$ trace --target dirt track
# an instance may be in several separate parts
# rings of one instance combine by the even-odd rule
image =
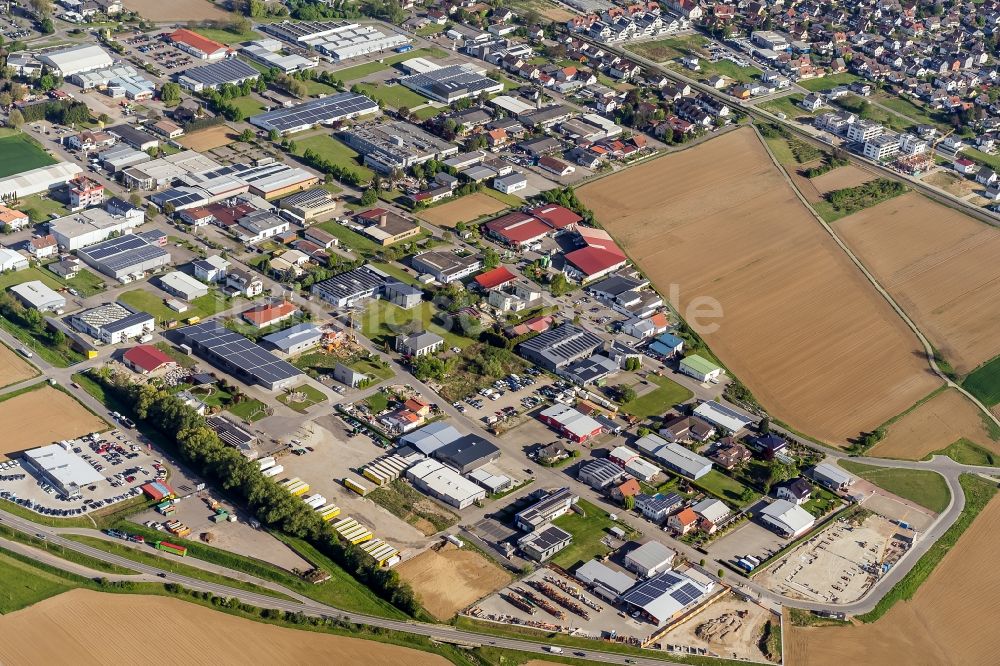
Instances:
[[[834,228],[916,323],[961,376],[1000,353],[1000,336],[996,336],[996,324],[1000,319],[1000,264],[995,260],[1000,252],[1000,231],[912,192],[845,218],[835,223]]]
[[[976,406],[956,390],[948,389],[904,416],[889,427],[887,436],[870,451],[870,455],[917,460],[931,452],[943,449],[963,437],[985,448],[1000,453],[1000,443],[992,440],[983,422],[982,414]]]
[[[84,434],[105,430],[109,425],[88,411],[71,397],[61,391],[47,386],[13,397],[0,403],[0,422],[4,427],[4,435],[0,440],[0,459],[5,454],[52,443],[59,440],[74,438]]]
[[[420,218],[434,225],[447,228],[453,227],[460,222],[471,222],[483,216],[504,210],[506,206],[497,200],[481,192],[477,192],[457,200],[434,207],[419,213]]]
[[[581,187],[577,194],[665,295],[676,287],[681,314],[691,318],[689,307],[700,297],[713,299],[723,307],[723,318],[703,321],[719,328],[701,331],[709,346],[775,417],[812,436],[837,444],[875,427],[914,404],[940,384],[929,369],[917,339],[805,209],[767,155],[752,129],[741,129],[678,154],[656,160]]]
[[[425,608],[438,619],[447,620],[475,601],[509,583],[512,577],[505,571],[474,550],[457,548],[449,544],[438,551],[428,550],[396,567],[400,577],[413,587]]]
[[[195,22],[203,20],[226,20],[232,17],[228,12],[206,0],[125,0],[124,3],[127,8],[138,12],[144,19],[160,22]]]
[[[21,358],[19,354],[4,345],[0,344],[0,387],[5,386],[9,386],[34,377],[39,374],[34,367]]]
[[[78,666],[149,661],[217,666],[229,664],[414,664],[422,666],[447,666],[450,662],[439,656],[411,649],[358,639],[283,628],[234,617],[180,600],[162,597],[107,594],[84,590],[73,590],[25,609],[0,618],[0,662],[7,666],[72,663]]]
[[[785,655],[788,666],[862,666],[888,664],[904,664],[917,666],[974,665],[995,664],[1000,653],[1000,615],[997,611],[997,600],[1000,596],[1000,569],[993,565],[1000,528],[1000,503],[994,498],[922,586],[911,601],[899,602],[881,619],[874,624],[843,627],[804,628],[785,625]]]

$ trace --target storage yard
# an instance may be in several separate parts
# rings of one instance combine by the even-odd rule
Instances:
[[[32,378],[38,375],[38,371],[21,357],[21,355],[5,345],[0,344],[0,386],[9,386]]]
[[[429,223],[441,227],[451,228],[462,222],[468,223],[487,215],[500,212],[506,208],[504,204],[482,192],[477,192],[461,198],[420,212],[419,217]]]
[[[874,623],[825,628],[804,628],[785,623],[785,658],[787,663],[804,666],[842,666],[846,664],[897,663],[903,654],[910,663],[929,664],[985,664],[995,662],[1000,648],[1000,634],[996,630],[996,600],[1000,590],[1000,569],[991,565],[997,548],[997,536],[1000,532],[1000,503],[993,499],[919,588],[911,600],[898,601],[884,617]]]
[[[960,376],[1000,353],[1000,340],[995,334],[995,325],[1000,317],[1000,268],[995,260],[1000,248],[1000,230],[914,193],[909,193],[839,220],[833,227],[922,330]]]
[[[935,396],[889,426],[887,436],[869,451],[871,455],[886,457],[919,460],[929,453],[944,449],[961,438],[965,438],[982,447],[1000,454],[1000,444],[991,437],[989,429],[985,426],[982,414],[974,404],[958,391],[950,389]]]
[[[743,380],[759,402],[777,418],[810,435],[837,444],[880,425],[931,392],[940,383],[929,371],[922,347],[908,329],[798,201],[751,129],[740,129],[678,154],[652,161],[581,187],[577,194],[665,295],[675,289],[682,316],[692,304],[709,297],[721,305],[723,317],[704,320],[702,336],[727,367]]]
[[[878,514],[871,514],[859,525],[841,519],[789,552],[775,564],[755,577],[755,582],[781,594],[794,598],[833,603],[848,603],[858,599],[876,582],[875,572],[892,566],[909,547],[907,543],[917,535],[911,530],[903,529]]]
[[[661,644],[679,646],[707,646],[713,654],[723,658],[743,659],[756,662],[769,661],[759,647],[765,623],[770,619],[777,622],[780,618],[770,611],[754,603],[742,600],[731,592],[708,605],[702,610],[668,632],[660,639]]]
[[[52,663],[112,663],[123,658],[123,649],[155,648],[161,657],[203,664],[260,663],[328,663],[332,654],[345,663],[415,664],[421,666],[447,666],[451,663],[443,657],[411,649],[372,641],[283,628],[243,619],[180,600],[165,597],[102,593],[85,590],[73,590],[14,613],[0,617],[0,662],[7,664]],[[165,642],[167,626],[170,635],[183,638],[178,642]]]
[[[472,548],[460,548],[446,541],[443,546],[430,548],[419,555],[400,564],[396,569],[401,579],[409,583],[417,594],[424,608],[439,620],[447,620],[476,600],[508,584],[513,576]]]
[[[62,440],[71,439],[82,435],[106,430],[109,425],[67,394],[48,385],[43,386],[0,402],[0,423],[4,424],[5,435],[0,442],[0,459],[4,459],[6,454],[16,452]]]

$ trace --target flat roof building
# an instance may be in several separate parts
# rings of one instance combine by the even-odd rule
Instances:
[[[34,280],[11,286],[9,290],[24,304],[41,312],[57,311],[66,307],[66,299],[39,280]]]
[[[500,457],[500,450],[487,440],[477,435],[469,434],[454,440],[434,450],[431,455],[461,473],[465,474],[496,460]]]
[[[279,203],[279,207],[290,212],[303,221],[308,221],[318,217],[335,211],[337,203],[336,197],[325,189],[317,187],[299,192],[283,198]]]
[[[445,66],[400,78],[400,83],[421,95],[446,104],[470,97],[477,97],[482,94],[490,95],[503,92],[503,83],[485,76],[479,68],[469,63]]]
[[[301,371],[243,336],[222,326],[217,322],[211,321],[197,324],[180,329],[179,333],[184,343],[188,344],[192,350],[220,369],[249,384],[256,384],[273,391],[287,387],[300,378]]]
[[[549,525],[542,529],[522,536],[517,542],[520,549],[527,557],[538,562],[545,562],[557,553],[567,547],[572,542],[572,534],[553,525]]]
[[[457,145],[443,140],[412,124],[404,121],[392,121],[384,123],[371,123],[355,126],[341,133],[344,142],[364,156],[364,164],[384,173],[391,173],[394,169],[405,170],[415,165],[434,159],[440,160],[450,155],[457,154],[459,149]]]
[[[753,423],[753,420],[728,407],[714,401],[705,401],[695,408],[694,415],[699,417],[712,424],[733,434],[737,434]]]
[[[577,475],[578,480],[588,485],[596,490],[603,490],[620,481],[625,477],[625,472],[621,467],[606,459],[595,459],[588,462],[581,467]]]
[[[562,324],[518,345],[518,351],[521,356],[547,370],[554,372],[563,368],[573,362],[591,356],[593,352],[603,345],[601,338],[591,332],[572,324]]]
[[[416,271],[433,276],[435,280],[443,284],[448,282],[461,280],[473,274],[482,268],[482,259],[477,255],[459,255],[449,251],[441,250],[432,250],[412,256],[411,263]]]
[[[366,265],[315,284],[311,288],[311,293],[327,303],[339,308],[349,307],[361,301],[375,297],[383,287],[389,279],[388,275],[370,266]]]
[[[166,250],[151,243],[138,234],[127,234],[91,245],[78,251],[79,258],[99,272],[122,282],[127,282],[144,277],[146,273],[171,263],[171,255]]]
[[[280,108],[248,118],[249,123],[268,132],[273,129],[282,134],[288,134],[309,129],[318,123],[327,125],[337,122],[371,114],[379,114],[380,110],[377,103],[366,96],[348,92],[344,92],[307,102],[288,108]]]
[[[177,78],[178,83],[182,86],[193,91],[201,91],[207,89],[215,90],[225,84],[240,85],[244,82],[256,79],[262,74],[256,69],[236,58],[229,58],[213,63],[194,67],[184,70]]]
[[[276,68],[287,74],[316,67],[319,63],[319,57],[300,48],[286,49],[279,41],[272,39],[264,39],[241,45],[240,51],[242,55],[270,69]]]
[[[155,320],[150,314],[137,310],[118,302],[111,302],[71,315],[69,322],[73,327],[107,344],[118,344],[127,340],[139,338],[155,330]]]
[[[145,222],[144,214],[140,211],[126,215],[115,215],[103,209],[94,208],[84,210],[52,220],[47,224],[49,231],[55,238],[62,251],[74,251],[106,240],[113,234],[127,234]]]
[[[425,459],[416,463],[406,471],[406,477],[416,487],[426,493],[458,509],[466,508],[478,500],[486,498],[486,490],[475,483],[462,477],[459,473],[439,462],[431,459]]]
[[[532,505],[516,514],[514,521],[518,528],[524,531],[532,532],[547,524],[571,510],[572,505],[578,501],[579,497],[573,494],[569,488],[560,488],[553,491],[537,491],[534,496],[536,500]]]
[[[27,464],[64,495],[69,498],[79,498],[84,487],[104,480],[103,475],[81,457],[74,453],[68,444],[58,443],[37,448],[24,452]]]
[[[604,427],[596,420],[567,405],[561,404],[555,404],[539,412],[539,419],[544,423],[558,430],[561,434],[578,443],[600,434]]]

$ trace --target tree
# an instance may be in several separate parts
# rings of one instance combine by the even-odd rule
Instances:
[[[270,141],[274,142],[278,141],[280,137],[280,133],[275,129],[271,129],[268,133],[268,137]]]
[[[136,207],[140,206],[142,201],[140,196],[136,193],[132,193],[129,198],[129,203]]]
[[[717,570],[717,577],[720,579],[724,578],[725,571],[721,568]]]
[[[172,103],[180,101],[181,91],[179,84],[172,82],[166,82],[161,86],[160,93],[160,99],[165,103]]]
[[[630,386],[620,385],[617,387],[617,391],[620,402],[627,403],[636,399],[637,395],[635,390]]]
[[[25,120],[20,110],[15,109],[10,112],[7,123],[8,127],[15,128],[19,128],[23,126]]]
[[[758,426],[758,432],[764,436],[770,432],[770,417],[766,416],[759,421]]]
[[[366,206],[370,206],[374,204],[378,199],[378,195],[377,191],[373,188],[367,188],[364,192],[361,198],[362,205]]]
[[[243,130],[239,136],[239,141],[246,143],[250,143],[254,141],[256,137],[256,135],[254,131],[248,128]]]
[[[30,0],[29,5],[36,14],[40,16],[49,16],[52,12],[52,4],[51,0]]]
[[[552,279],[550,285],[550,290],[553,296],[560,296],[568,292],[570,288],[569,282],[563,273],[557,273]]]
[[[630,357],[626,359],[625,369],[628,371],[637,371],[641,366],[641,360],[636,357]]]
[[[158,214],[158,210],[155,205],[149,204],[145,211],[145,219],[148,221],[155,219]]]
[[[630,510],[634,509],[635,505],[635,497],[631,495],[628,495],[623,498],[623,505],[626,510]]]
[[[0,108],[7,108],[12,104],[13,100],[12,95],[8,92],[2,92],[0,95]]]
[[[484,268],[489,269],[497,268],[500,264],[500,258],[499,254],[495,249],[488,247],[484,253],[483,262]]]

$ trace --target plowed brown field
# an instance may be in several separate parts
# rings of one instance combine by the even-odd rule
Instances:
[[[125,0],[124,5],[129,9],[137,12],[145,19],[158,22],[195,22],[205,20],[224,20],[232,18],[232,15],[207,0]]]
[[[440,620],[447,620],[475,601],[499,589],[511,581],[511,575],[479,553],[470,549],[460,549],[446,544],[441,550],[428,550],[398,566],[397,570],[401,579],[409,583],[417,594],[424,608]]]
[[[359,639],[284,628],[242,619],[176,599],[162,597],[109,594],[85,590],[73,590],[12,614],[0,617],[0,662],[6,666],[42,664],[93,664],[138,663],[141,653],[155,654],[158,661],[215,666],[233,664],[414,664],[421,666],[448,666],[449,661],[440,656],[412,649]]]
[[[577,194],[665,295],[674,287],[682,316],[699,296],[715,299],[724,310],[716,331],[702,334],[716,355],[742,380],[773,415],[801,431],[831,443],[842,444],[860,432],[873,429],[931,392],[940,383],[930,371],[918,341],[802,205],[751,129],[741,129],[679,154],[652,161],[581,187]]]
[[[504,210],[506,206],[497,200],[481,192],[477,192],[447,203],[427,209],[419,214],[420,218],[434,225],[448,228],[456,226],[459,222],[471,222],[483,216]]]
[[[820,201],[825,194],[840,189],[857,186],[874,179],[875,175],[852,164],[836,168],[825,174],[811,179],[794,172],[793,180],[806,199],[813,203]]]
[[[909,193],[839,220],[834,228],[916,323],[959,374],[965,374],[1000,353],[1000,339],[995,328],[1000,317],[1000,264],[996,259],[1000,252],[1000,230],[916,194]]]
[[[0,344],[0,386],[7,386],[27,380],[38,375],[38,371],[17,353],[5,345]]]
[[[1000,597],[1000,568],[993,565],[1000,528],[1000,503],[994,498],[909,601],[899,602],[882,618],[873,624],[842,627],[804,628],[785,623],[785,662],[791,666],[872,666],[884,664],[906,664],[910,666],[935,666],[995,664],[1000,653],[1000,615],[997,604]]]
[[[0,460],[7,453],[16,452],[66,439],[71,439],[85,434],[106,430],[108,425],[67,394],[46,385],[38,389],[21,394],[0,403],[0,421],[6,433],[0,440]]]
[[[964,396],[956,390],[949,389],[941,393],[904,416],[889,427],[887,436],[870,451],[870,455],[917,460],[932,452],[943,449],[960,439],[965,438],[987,449],[1000,453],[1000,442],[993,441],[984,425],[980,411]]]

